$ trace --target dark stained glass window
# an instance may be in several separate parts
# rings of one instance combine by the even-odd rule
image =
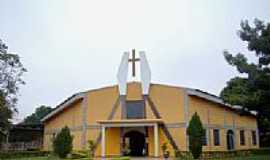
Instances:
[[[141,119],[145,117],[145,106],[144,101],[127,101],[126,105],[127,107],[127,118],[130,119]]]
[[[205,146],[207,146],[208,136],[207,138],[208,133],[207,135],[207,131],[208,130],[204,129],[204,134],[202,138],[202,144]]]
[[[220,134],[218,129],[214,129],[213,132],[214,140],[214,144],[215,146],[219,146],[220,144]]]
[[[245,134],[244,130],[240,130],[240,145],[245,145]]]
[[[257,138],[256,131],[252,131],[252,143],[253,145],[257,145]]]

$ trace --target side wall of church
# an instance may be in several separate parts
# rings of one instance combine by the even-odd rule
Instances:
[[[53,138],[63,127],[68,126],[70,129],[71,133],[74,137],[73,141],[73,145],[75,150],[81,147],[81,138],[82,116],[82,112],[81,107],[82,101],[79,101],[72,104],[63,111],[49,120],[50,121],[45,122],[44,127],[44,145],[43,149],[46,150],[52,150],[52,140]]]
[[[252,131],[257,131],[257,125],[256,118],[252,116],[243,116],[238,113],[218,104],[193,96],[189,96],[189,108],[188,106],[189,114],[189,121],[193,114],[197,112],[206,130],[207,140],[207,145],[203,147],[203,150],[208,151],[220,151],[227,150],[227,131],[232,130],[236,136],[234,138],[235,142],[235,149],[239,149],[258,148],[258,141],[256,146],[252,144]],[[218,129],[220,133],[220,145],[214,145],[214,139],[213,130]],[[245,145],[240,145],[240,130],[244,130]]]

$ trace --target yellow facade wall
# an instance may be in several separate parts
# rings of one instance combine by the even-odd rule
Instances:
[[[97,121],[100,120],[106,120],[111,112],[113,107],[117,100],[118,96],[118,88],[116,87],[106,87],[108,88],[100,89],[88,92],[87,97],[88,98],[87,103],[87,123],[91,125],[92,124],[97,124]]]
[[[142,94],[141,85],[140,83],[129,83],[127,87],[127,95],[126,99],[129,101],[138,100],[142,100],[142,96],[141,92]]]
[[[43,141],[43,149],[46,150],[52,150],[52,135],[50,134],[44,134]]]
[[[224,122],[228,126],[233,126],[234,122],[237,128],[235,133],[236,149],[256,148],[259,145],[253,146],[251,142],[251,130],[256,130],[257,126],[256,119],[251,116],[241,116],[237,113],[222,106],[194,96],[188,96],[188,104],[184,103],[185,92],[184,88],[156,84],[152,84],[150,88],[150,92],[149,96],[153,101],[163,120],[167,124],[176,124],[177,127],[171,127],[168,129],[182,152],[187,150],[187,143],[185,123],[185,105],[188,105],[188,121],[195,112],[198,113],[204,125],[206,124],[213,125],[210,129],[208,141],[208,145],[203,147],[203,151],[217,151],[226,150],[226,135],[227,129],[224,128]],[[86,92],[86,105],[87,125],[91,127],[87,129],[86,136],[86,140],[96,140],[100,133],[100,130],[97,121],[100,120],[106,120],[111,112],[113,107],[116,103],[119,96],[118,88],[117,86],[113,86]],[[45,127],[44,140],[44,150],[51,150],[51,146],[52,130],[59,129],[65,126],[67,126],[71,128],[72,135],[74,135],[73,145],[75,150],[80,150],[83,148],[82,143],[82,121],[83,111],[82,109],[83,101],[81,100],[70,105],[66,109],[44,123]],[[109,155],[115,155],[120,154],[120,130],[117,128],[112,128],[107,130],[106,135],[107,143],[106,154]],[[137,100],[142,100],[143,98],[141,94],[141,84],[136,82],[128,83],[126,100],[130,101]],[[239,137],[239,128],[246,127],[251,128],[246,131],[246,146],[240,146]],[[215,126],[220,130],[221,146],[213,146],[213,130]],[[151,126],[148,130],[150,136],[148,140],[149,146],[149,155],[153,156],[154,147],[153,140],[153,129]],[[169,143],[168,144],[172,155],[174,152],[162,130],[159,130],[160,140],[159,138],[160,147],[165,142]],[[146,102],[146,113],[147,119],[154,119],[155,117],[151,110],[148,102]],[[121,107],[119,103],[113,119],[116,120],[121,119]],[[97,157],[101,155],[101,148],[99,143],[96,152]],[[161,155],[161,147],[159,152]]]
[[[70,128],[81,125],[82,121],[82,116],[81,101],[79,101],[75,103],[66,108],[65,110],[59,113],[59,114],[52,118],[48,121],[46,121],[44,125],[46,126],[45,128],[45,132],[46,130],[55,129],[60,129],[66,126],[67,126]]]
[[[107,138],[106,145],[106,155],[110,155],[111,156],[116,155],[120,155],[120,129],[118,128],[110,128],[106,130],[106,140]]]
[[[82,146],[81,143],[81,139],[82,131],[72,131],[71,133],[73,137],[73,150],[81,150]]]
[[[44,123],[44,138],[43,149],[46,150],[51,150],[52,148],[52,142],[53,134],[55,134],[59,131],[64,127],[67,126],[70,128],[71,132],[71,134],[76,134],[76,136],[74,136],[73,144],[75,144],[74,147],[75,150],[80,149],[80,145],[79,144],[81,143],[80,138],[81,135],[78,133],[73,131],[76,127],[80,127],[82,124],[82,111],[81,107],[82,101],[77,101],[69,106],[63,111],[58,114],[49,120]]]
[[[161,116],[166,123],[171,123],[184,122],[184,90],[181,88],[172,87],[163,85],[151,85],[150,92],[150,97],[154,103]],[[149,109],[149,106],[145,106],[148,107]]]

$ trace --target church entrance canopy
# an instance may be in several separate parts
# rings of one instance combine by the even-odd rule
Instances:
[[[163,121],[160,119],[124,119],[122,120],[99,120],[98,122],[101,126],[102,130],[101,143],[101,153],[102,157],[105,157],[106,150],[105,152],[106,144],[106,129],[109,128],[115,127],[117,128],[121,128],[140,127],[153,127],[154,133],[154,154],[157,158],[159,154],[158,152],[159,148],[159,131],[158,133],[159,128],[159,124],[163,124]]]

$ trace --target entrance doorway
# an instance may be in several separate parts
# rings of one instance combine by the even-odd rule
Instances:
[[[227,133],[227,149],[230,150],[234,150],[234,132],[232,130],[228,130]]]
[[[146,150],[145,139],[145,135],[143,133],[136,131],[130,131],[128,132],[124,135],[125,146],[126,145],[127,145],[129,149],[130,153],[129,151],[129,156],[145,156]]]

